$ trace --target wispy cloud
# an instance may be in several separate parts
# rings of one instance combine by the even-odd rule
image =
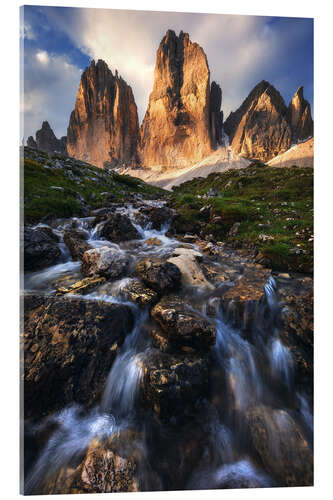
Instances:
[[[223,92],[223,109],[226,116],[239,105],[255,84],[265,78],[278,87],[287,101],[300,84],[305,84],[305,96],[311,99],[312,88],[307,87],[304,68],[310,68],[307,73],[307,78],[312,85],[311,60],[312,54],[306,54],[307,61],[300,61],[300,54],[305,54],[304,44],[309,34],[310,20],[245,16],[193,14],[95,9],[74,9],[44,8],[43,12],[50,25],[66,35],[81,52],[94,59],[104,59],[112,70],[117,69],[133,90],[138,108],[140,121],[144,115],[152,87],[156,50],[167,29],[189,32],[190,38],[200,44],[206,52],[211,72],[211,77],[221,85]],[[75,92],[79,81],[79,77],[73,87]],[[73,70],[72,77],[77,73]]]
[[[48,119],[51,126],[58,137],[66,133],[69,117],[68,112],[73,106],[82,70],[74,65],[69,63],[66,56],[61,56],[49,54],[45,50],[35,49],[26,49],[24,56],[24,106],[23,110],[24,134],[25,138],[35,134],[36,130],[40,128],[43,120]]]
[[[30,24],[26,21],[24,21],[22,25],[20,27],[20,35],[22,39],[33,40],[34,40],[37,38],[35,33]]]

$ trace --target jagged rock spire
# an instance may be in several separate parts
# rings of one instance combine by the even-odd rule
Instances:
[[[27,140],[27,145],[30,147],[35,148],[48,153],[53,153],[57,152],[66,155],[66,136],[57,139],[48,121],[43,121],[42,126],[36,133],[36,140],[30,135]]]
[[[143,166],[183,167],[201,160],[212,152],[221,133],[215,129],[220,126],[220,88],[215,84],[213,88],[214,97],[211,102],[210,73],[206,56],[203,50],[198,44],[191,41],[188,34],[181,31],[178,37],[173,30],[168,30],[157,49],[153,89],[150,95],[148,106],[141,129],[141,158]]]
[[[300,86],[297,90],[290,102],[288,109],[288,116],[292,131],[293,141],[297,142],[313,136],[313,122],[311,114],[311,108],[309,102],[304,98],[303,93],[303,86]]]
[[[263,80],[255,86],[243,103],[236,111],[231,113],[224,124],[224,130],[229,136],[229,141],[234,151],[248,158],[257,159],[264,161],[268,161],[276,155],[289,149],[291,144],[292,134],[287,115],[287,108],[283,99],[279,92],[267,81]]]
[[[76,99],[75,107],[71,114],[67,135],[68,139],[67,144],[68,155],[84,160],[101,167],[108,166],[114,166],[124,164],[129,165],[137,162],[137,145],[139,130],[137,109],[131,87],[119,75],[116,69],[115,76],[103,60],[96,61],[92,60],[90,66],[86,68],[82,75]]]

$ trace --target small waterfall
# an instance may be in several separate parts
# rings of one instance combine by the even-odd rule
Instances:
[[[101,408],[102,412],[108,412],[114,415],[118,421],[125,419],[128,421],[132,419],[142,375],[142,369],[140,359],[144,354],[138,352],[141,339],[140,336],[141,329],[148,316],[148,311],[141,313],[137,312],[137,317],[135,325],[130,335],[128,335],[112,367],[107,380],[101,403]]]
[[[91,231],[89,240],[92,241],[99,240],[100,236],[101,238],[101,233],[106,221],[101,221],[93,227]]]
[[[81,264],[80,262],[76,261],[75,262],[70,260],[64,263],[60,263],[50,267],[43,270],[30,273],[26,273],[25,278],[25,290],[38,290],[51,291],[55,288],[53,285],[55,281],[63,276],[65,276],[69,273],[79,272]]]
[[[277,287],[275,279],[271,276],[266,284],[264,288],[265,292],[267,303],[272,313],[275,313],[277,309],[279,306],[277,299],[276,292],[276,287]]]
[[[209,469],[203,470],[193,476],[189,482],[186,489],[224,489],[247,488],[264,488],[272,486],[272,482],[268,476],[257,469],[253,463],[248,459],[242,459],[233,463],[225,464],[213,470]]]
[[[277,330],[275,336],[271,342],[268,351],[268,356],[270,361],[271,373],[273,377],[278,380],[287,387],[289,391],[292,389],[293,379],[293,361],[292,356],[288,348],[284,346],[280,339]]]
[[[139,355],[131,351],[118,356],[109,375],[104,392],[101,404],[101,411],[114,414],[118,420],[124,418],[131,419],[137,397],[142,374],[142,370],[139,364]]]
[[[235,408],[245,412],[249,405],[259,399],[262,393],[262,383],[260,374],[255,361],[256,357],[255,348],[251,344],[241,337],[239,333],[226,324],[221,317],[220,311],[220,319],[216,320],[217,338],[215,349],[217,357],[222,368],[224,369],[230,392],[233,396]]]
[[[42,425],[40,430],[50,424],[56,424],[57,428],[46,444],[41,454],[25,482],[25,494],[30,494],[34,492],[35,488],[57,473],[58,469],[67,464],[78,456],[86,449],[93,438],[97,437],[102,439],[111,436],[116,430],[115,419],[110,415],[101,413],[96,409],[92,410],[88,415],[83,415],[80,407],[75,405],[66,408],[52,416]]]
[[[312,434],[313,432],[313,416],[310,410],[310,407],[306,397],[303,395],[299,393],[297,393],[297,397],[299,401],[300,405],[300,411],[303,422],[307,428]]]
[[[140,356],[138,352],[141,328],[147,317],[147,312],[139,313],[132,304],[133,309],[136,310],[136,321],[133,330],[127,337],[112,367],[108,377],[100,406],[92,409],[87,415],[79,405],[70,406],[52,416],[43,425],[54,423],[59,426],[51,436],[25,482],[25,494],[33,492],[36,487],[40,487],[41,483],[46,481],[62,467],[66,465],[81,453],[85,451],[93,438],[104,439],[111,436],[121,428],[128,425],[134,416],[135,404],[141,378],[142,370],[139,364]],[[42,426],[37,430],[42,430]]]
[[[248,460],[243,459],[231,464],[224,465],[215,472],[215,480],[219,488],[222,488],[226,486],[235,487],[250,487],[259,488],[270,487],[272,484],[268,477],[264,474],[258,471],[254,465]]]
[[[293,397],[294,381],[293,357],[280,336],[279,321],[282,306],[278,303],[277,283],[271,276],[264,288],[266,299],[244,308],[243,325],[251,324],[248,328],[235,326],[232,320],[238,303],[232,303],[225,312],[219,305],[226,286],[231,286],[224,282],[211,290],[195,290],[183,289],[181,298],[187,301],[188,306],[214,323],[217,333],[216,345],[213,349],[213,360],[214,378],[212,391],[216,397],[210,400],[210,417],[202,424],[207,436],[202,454],[187,477],[192,476],[186,487],[199,488],[272,487],[273,481],[257,468],[257,463],[240,426],[246,421],[249,409],[260,407],[268,408],[264,416],[270,449],[277,457],[280,452],[278,437],[279,432],[286,434],[293,432],[293,416],[310,434],[313,429],[313,419],[308,401],[303,394],[295,393],[299,403],[288,410],[289,396]],[[139,421],[138,400],[145,356],[151,348],[151,336],[144,333],[151,328],[148,310],[141,311],[132,303],[124,299],[123,291],[135,278],[132,272],[136,260],[149,257],[168,257],[181,242],[166,235],[169,225],[165,224],[160,231],[152,229],[150,224],[138,225],[133,205],[128,205],[117,210],[128,216],[140,235],[138,241],[116,244],[100,238],[105,220],[93,227],[94,217],[72,219],[75,227],[86,232],[89,244],[93,247],[109,246],[131,258],[128,275],[115,281],[110,280],[81,298],[88,301],[95,300],[129,305],[135,318],[134,328],[126,337],[116,356],[107,378],[101,400],[97,406],[87,412],[78,406],[70,406],[50,417],[36,429],[36,435],[52,423],[56,425],[26,480],[26,493],[41,491],[39,487],[63,466],[75,467],[93,438],[106,439],[125,427],[144,434],[143,430],[153,433],[152,429],[148,428],[151,421]],[[67,277],[81,279],[80,262],[73,262],[63,241],[63,230],[73,227],[72,222],[67,220],[60,222],[54,231],[60,238],[60,246],[64,262],[35,273],[26,273],[26,288],[54,291],[56,280]],[[152,476],[156,473],[148,445],[141,436],[135,446],[138,453],[152,469]],[[158,238],[162,244],[154,246],[144,243],[149,238]],[[209,309],[217,312],[217,317],[207,317]],[[287,407],[280,410],[273,410],[274,404]]]
[[[222,464],[229,463],[233,461],[235,457],[233,439],[231,430],[226,425],[222,424],[216,415],[211,421],[209,425],[209,430],[211,437],[211,442],[213,446],[214,450],[218,457],[218,462]]]

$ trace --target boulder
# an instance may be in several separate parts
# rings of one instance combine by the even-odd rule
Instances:
[[[76,468],[66,467],[61,468],[56,477],[48,482],[44,488],[43,494],[103,493],[122,492],[131,492],[138,491],[138,482],[136,478],[136,465],[133,458],[125,458],[114,453],[111,448],[109,442],[104,442],[94,439],[90,444],[81,463]]]
[[[105,224],[102,229],[101,235],[108,240],[115,243],[137,239],[141,238],[140,234],[137,230],[133,225],[128,217],[124,215],[118,213],[114,213],[109,216]]]
[[[295,378],[296,384],[302,388],[312,399],[313,395],[313,357],[314,335],[313,296],[313,279],[309,277],[305,277],[298,280],[279,281],[279,285],[278,290],[280,299],[283,304],[282,327],[280,331],[280,336],[285,345],[289,348],[293,358],[295,370]]]
[[[39,417],[62,408],[68,404],[75,402],[85,405],[90,405],[97,401],[103,391],[106,380],[119,346],[133,327],[133,316],[128,306],[100,301],[91,301],[68,295],[66,297],[46,296],[35,294],[27,294],[24,298],[24,418]]]
[[[82,295],[89,293],[98,286],[105,283],[106,279],[105,277],[88,277],[76,282],[72,284],[68,287],[61,287],[56,290],[56,295],[73,294],[77,294]]]
[[[186,285],[197,286],[209,288],[213,288],[213,286],[208,282],[203,273],[197,261],[197,260],[202,258],[202,255],[198,252],[192,249],[178,248],[174,252],[172,257],[167,260],[176,266],[179,270],[181,272],[183,284]]]
[[[52,228],[46,225],[44,226],[40,226],[39,225],[38,230],[45,234],[56,242],[60,242],[60,238],[52,229]]]
[[[189,419],[186,417],[182,422],[177,418],[177,425],[167,425],[154,417],[155,428],[152,429],[149,447],[151,453],[150,460],[154,465],[154,470],[163,480],[164,488],[158,489],[171,489],[175,491],[183,491],[188,489],[188,480],[196,465],[203,457],[207,458],[207,430],[204,426],[192,419],[189,426]]]
[[[173,417],[178,416],[194,415],[196,405],[207,395],[208,387],[208,358],[188,355],[169,355],[156,351],[152,351],[139,361],[142,365],[143,373],[141,384],[141,397],[144,405],[150,408],[159,416],[161,420],[168,420]]]
[[[129,262],[128,257],[116,249],[105,246],[102,247],[88,250],[83,254],[81,270],[85,276],[94,276],[98,275],[107,277],[108,278],[117,278],[124,274],[128,266]]]
[[[67,246],[74,261],[78,260],[82,260],[84,252],[92,248],[90,244],[86,241],[87,239],[86,233],[83,231],[75,229],[72,229],[64,231],[64,241]]]
[[[273,476],[279,486],[313,486],[313,453],[299,426],[285,410],[275,409],[263,406],[258,406],[248,410],[246,414],[246,419],[250,435],[251,444],[258,454],[266,471]]]
[[[140,214],[141,214],[148,219],[150,227],[155,230],[160,231],[164,225],[171,221],[174,214],[174,210],[164,206],[161,207],[147,206],[140,209]]]
[[[60,248],[54,238],[52,237],[43,230],[39,230],[38,228],[24,227],[24,267],[25,271],[34,271],[51,266],[57,263],[61,254]]]
[[[160,239],[153,237],[151,238],[147,238],[149,239],[145,240],[145,243],[150,246],[160,246],[162,245],[162,241]]]
[[[153,290],[149,288],[144,286],[139,280],[132,280],[129,284],[122,288],[121,293],[126,299],[131,301],[135,303],[140,307],[144,308],[151,305],[155,304],[158,300],[158,294]]]
[[[167,337],[169,342],[175,346],[185,346],[192,347],[196,349],[207,349],[214,345],[216,341],[216,330],[212,323],[190,308],[186,304],[182,299],[175,295],[169,295],[164,297],[156,304],[152,310],[151,315],[160,326]]]
[[[265,292],[264,288],[271,275],[269,270],[259,267],[248,267],[244,272],[240,279],[236,280],[233,286],[228,287],[221,298],[221,305],[226,317],[234,327],[246,330],[250,330],[257,319],[260,306],[264,303],[265,297]]]
[[[137,271],[141,280],[149,287],[159,293],[165,293],[180,287],[181,274],[178,268],[173,264],[169,262],[158,261],[154,261],[147,259],[139,263],[137,267]]]

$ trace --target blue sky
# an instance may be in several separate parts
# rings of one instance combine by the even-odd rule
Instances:
[[[174,29],[177,33],[181,30],[188,32],[192,41],[199,43],[206,53],[211,73],[211,78],[221,85],[223,93],[222,108],[226,116],[238,107],[254,86],[263,79],[267,80],[278,89],[288,104],[299,85],[304,85],[304,94],[313,107],[313,19],[173,13],[76,8],[25,6],[22,17],[21,38],[23,45],[24,73],[24,137],[32,136],[46,118],[58,137],[66,134],[70,113],[73,108],[81,74],[92,58],[105,60],[113,72],[116,68],[133,90],[138,108],[140,123],[144,115],[152,86],[156,50],[167,29]]]

